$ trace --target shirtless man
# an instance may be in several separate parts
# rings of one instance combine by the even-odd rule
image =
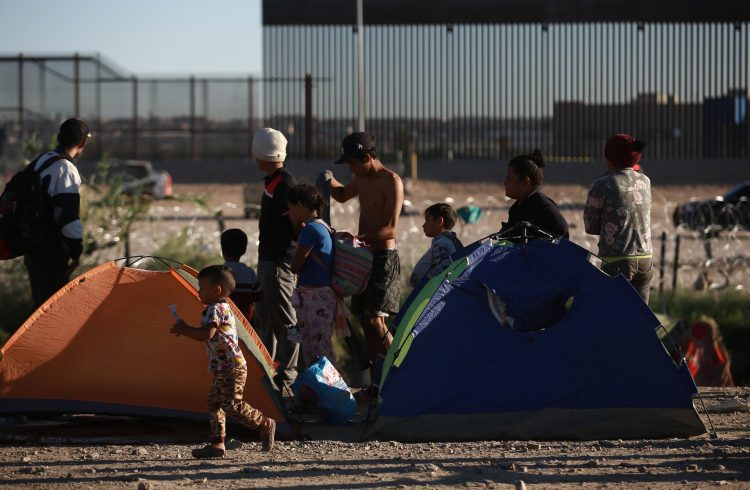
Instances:
[[[392,343],[392,337],[385,324],[384,318],[397,312],[400,304],[400,265],[395,238],[395,233],[403,201],[403,186],[399,176],[382,165],[378,158],[374,137],[368,133],[358,132],[345,137],[342,144],[342,153],[336,164],[347,163],[354,178],[347,186],[330,177],[330,195],[337,201],[342,203],[359,195],[360,211],[358,238],[372,246],[374,254],[373,267],[366,291],[352,298],[352,312],[361,316],[369,356],[374,365],[379,354],[385,354]]]

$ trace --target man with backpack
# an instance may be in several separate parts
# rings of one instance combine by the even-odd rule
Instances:
[[[29,164],[40,180],[45,199],[43,222],[36,225],[46,233],[44,242],[26,253],[24,259],[31,285],[34,306],[38,307],[68,282],[72,273],[78,266],[82,248],[83,227],[80,218],[80,196],[79,192],[81,180],[74,162],[82,153],[91,135],[85,122],[79,119],[71,118],[62,123],[57,136],[58,146],[55,150],[45,153]]]

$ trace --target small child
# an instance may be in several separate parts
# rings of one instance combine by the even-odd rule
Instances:
[[[224,265],[232,270],[236,283],[236,287],[230,298],[244,315],[249,322],[253,322],[254,312],[254,303],[262,299],[262,293],[256,272],[250,267],[240,261],[241,256],[246,253],[248,240],[247,236],[241,229],[227,229],[220,236],[222,255],[225,261]]]
[[[235,281],[230,268],[220,265],[213,265],[202,269],[198,276],[200,301],[207,306],[202,315],[200,328],[189,326],[181,319],[177,319],[169,331],[177,336],[184,335],[198,341],[205,341],[209,360],[209,369],[214,375],[208,401],[210,420],[210,445],[191,451],[194,458],[211,458],[222,457],[225,453],[226,420],[225,413],[235,418],[251,429],[259,429],[263,451],[270,451],[274,443],[276,422],[245,402],[242,397],[247,376],[247,365],[240,348],[236,326],[236,320],[226,300],[235,287]]]
[[[410,283],[412,287],[416,286],[423,277],[431,278],[436,276],[446,269],[452,262],[451,256],[464,246],[452,230],[457,220],[457,215],[455,211],[448,203],[438,203],[430,206],[424,212],[425,221],[423,225],[423,230],[426,236],[432,238],[432,243],[430,248],[420,259],[415,266],[410,277]]]
[[[338,297],[330,286],[332,278],[333,244],[330,231],[327,225],[319,218],[323,204],[323,200],[316,187],[302,183],[291,188],[287,196],[290,222],[302,225],[298,240],[298,246],[291,265],[292,272],[297,273],[297,285],[292,296],[292,303],[297,313],[299,340],[306,365],[310,365],[320,356],[325,356],[338,368],[333,350],[332,333],[336,317]]]

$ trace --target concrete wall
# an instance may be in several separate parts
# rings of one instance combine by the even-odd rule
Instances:
[[[742,181],[750,180],[750,160],[652,160],[644,159],[642,163],[645,171],[655,185],[684,185],[717,184],[730,186]],[[243,183],[260,181],[263,176],[252,159],[235,160],[193,161],[153,161],[155,168],[170,171],[175,183]],[[507,162],[479,161],[432,161],[418,162],[418,178],[450,182],[492,181],[503,182]],[[549,184],[578,184],[587,186],[606,171],[604,162],[552,162],[545,167],[545,182]],[[348,182],[350,174],[347,165],[333,165],[330,161],[314,160],[309,161],[288,159],[287,166],[295,176],[313,181],[323,169],[332,169],[336,177]],[[94,169],[92,164],[81,163],[82,173],[89,173]],[[390,167],[404,175],[404,167],[396,165]]]

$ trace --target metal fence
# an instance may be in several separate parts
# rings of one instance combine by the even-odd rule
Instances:
[[[0,58],[0,157],[9,160],[17,159],[22,150],[23,142],[35,134],[42,138],[55,134],[58,124],[67,117],[78,116],[89,122],[95,135],[86,154],[88,158],[97,157],[105,153],[119,158],[184,159],[229,158],[248,155],[254,133],[261,121],[259,102],[258,78],[210,78],[194,77],[172,78],[141,78],[127,74],[99,56],[58,56],[36,57],[20,55]]]
[[[603,141],[614,132],[630,132],[649,143],[648,156],[657,159],[738,159],[750,157],[748,114],[748,32],[749,22],[725,23],[535,23],[500,24],[364,25],[364,44],[366,128],[377,135],[381,151],[390,162],[403,160],[413,152],[423,159],[445,160],[502,159],[540,147],[552,160],[599,160]],[[249,155],[253,132],[263,124],[283,130],[289,138],[291,155],[328,159],[337,156],[341,137],[357,127],[357,29],[350,25],[265,25],[263,78],[137,78],[98,56],[0,56],[0,159],[17,160],[25,140],[34,133],[46,138],[64,118],[77,115],[91,122],[97,136],[86,155],[166,160],[238,158]]]
[[[616,132],[628,132],[649,143],[648,156],[659,159],[740,158],[750,157],[748,115],[748,23],[657,23],[609,22],[603,23],[449,24],[415,25],[364,25],[366,129],[377,135],[381,151],[396,160],[414,151],[423,159],[500,159],[541,147],[554,160],[599,160],[604,140]],[[269,25],[264,26],[264,77],[298,79],[308,74],[314,77],[309,118],[313,157],[330,158],[338,154],[341,137],[357,127],[357,27],[350,25]],[[298,83],[263,85],[264,121],[290,134],[291,153],[304,154],[304,138],[293,137],[306,129],[304,89]]]

